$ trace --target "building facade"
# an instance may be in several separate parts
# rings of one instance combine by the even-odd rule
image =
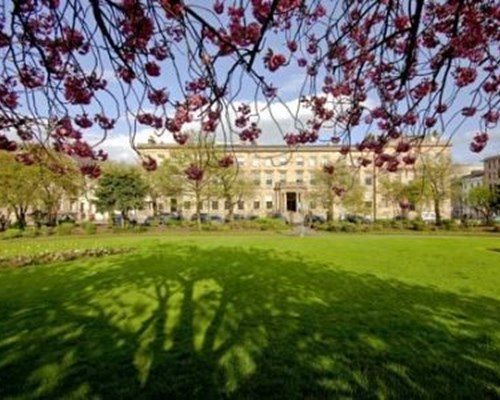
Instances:
[[[453,206],[452,217],[459,219],[478,219],[481,217],[478,213],[469,203],[469,194],[472,189],[483,185],[484,171],[479,169],[470,171],[467,175],[459,176],[456,181],[458,186],[458,192]]]
[[[324,205],[314,197],[315,180],[319,171],[327,164],[334,164],[344,157],[347,164],[354,163],[362,155],[356,152],[348,156],[342,156],[339,145],[317,145],[303,146],[293,150],[283,145],[233,145],[230,150],[242,174],[257,186],[252,197],[239,201],[234,212],[243,216],[252,216],[261,217],[276,213],[282,214],[293,222],[299,222],[305,214],[326,216],[327,210]],[[385,196],[380,186],[381,180],[386,179],[409,183],[415,178],[416,170],[421,159],[439,156],[450,157],[450,146],[434,141],[429,141],[422,145],[415,165],[402,167],[397,173],[389,173],[371,165],[352,169],[363,190],[364,211],[363,217],[371,219],[390,219],[400,214],[400,207]],[[174,158],[176,153],[183,151],[184,147],[174,144],[165,144],[149,143],[138,145],[139,152],[145,156],[150,156],[160,162]],[[164,199],[160,207],[165,212],[181,212],[186,218],[194,213],[193,199],[188,197]],[[223,216],[226,212],[223,201],[219,199],[203,201],[202,212]],[[451,202],[447,198],[442,205],[442,214],[444,218],[451,218]],[[339,204],[335,211],[335,220],[353,212]],[[433,212],[431,204],[424,206],[420,212]]]
[[[484,184],[488,186],[492,190],[497,190],[500,186],[500,154],[487,158],[483,160],[484,168]]]

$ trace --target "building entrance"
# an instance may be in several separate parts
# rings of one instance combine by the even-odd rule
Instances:
[[[286,211],[290,211],[295,212],[297,211],[297,193],[295,192],[286,192]]]

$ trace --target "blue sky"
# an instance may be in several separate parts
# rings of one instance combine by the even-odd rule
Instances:
[[[108,61],[104,59],[99,71],[108,82],[109,95],[100,96],[102,107],[111,118],[118,117],[115,129],[109,132],[106,141],[100,146],[109,152],[111,159],[129,161],[135,158],[129,142],[129,123],[134,119],[124,111],[123,95],[115,75]],[[283,143],[282,133],[296,131],[294,119],[278,101],[268,106],[263,102],[262,96],[255,97],[255,86],[246,76],[240,80],[237,76],[232,82],[233,88],[238,87],[238,93],[234,102],[255,102],[253,107],[260,115],[259,124],[263,131],[260,143]],[[490,134],[490,142],[482,153],[476,154],[469,151],[469,144],[478,128],[479,124],[478,118],[470,118],[460,127],[452,138],[454,161],[461,163],[480,163],[484,157],[500,153],[500,130],[498,129]],[[255,60],[256,70],[265,75],[273,85],[277,87],[281,99],[294,114],[297,110],[299,97],[304,80],[304,70],[297,67],[295,61],[285,70],[270,75],[263,67],[262,55]],[[176,71],[171,63],[162,63],[162,76],[150,79],[157,88],[168,87],[172,99],[178,100],[182,98],[177,82],[177,73],[181,76],[181,86],[188,78],[187,74],[192,61],[174,50]],[[264,52],[268,48],[279,49],[285,47],[284,38],[271,35],[263,45]],[[145,142],[150,135],[154,133],[150,128],[138,126],[135,143]],[[217,64],[217,72],[223,77],[232,61],[229,57]],[[455,102],[454,111],[468,105],[469,96],[466,91]],[[90,142],[97,142],[103,133],[93,128],[85,133]],[[34,103],[42,112],[47,109],[46,100],[38,95]],[[354,141],[363,136],[367,127],[362,126],[354,132]],[[307,110],[299,110],[299,122],[305,122],[308,115]],[[92,69],[92,63],[83,56],[81,61],[84,68]],[[212,2],[198,0],[189,2],[205,7]],[[138,105],[136,100],[129,98],[131,110],[136,110]],[[87,112],[95,113],[100,111],[98,107],[92,106],[87,108]],[[443,134],[443,139],[447,141],[454,126]],[[167,133],[160,141],[171,142],[172,138]],[[77,107],[70,107],[70,114],[81,113]],[[373,98],[367,100],[367,106],[375,103]],[[328,139],[328,132],[324,132],[323,139]],[[116,106],[120,107],[120,115],[118,116]],[[167,113],[171,112],[172,107],[167,107]],[[236,134],[232,139],[238,141]],[[90,15],[87,20],[92,23]],[[117,104],[113,97],[119,100]],[[196,124],[189,127],[196,128]]]

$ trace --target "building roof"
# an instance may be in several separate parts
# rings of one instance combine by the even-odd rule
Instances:
[[[483,159],[483,162],[486,162],[494,160],[500,159],[500,154],[495,155],[491,156],[490,156]]]
[[[291,147],[284,144],[277,145],[273,144],[217,144],[217,147],[224,148],[229,151],[240,152],[291,152],[289,151],[298,152],[311,152],[340,151],[342,146],[337,144],[317,144],[303,145],[295,147]],[[182,146],[176,143],[146,143],[137,145],[137,150],[174,149],[182,148]],[[422,147],[427,148],[440,147],[438,148],[451,147],[451,145],[447,143],[426,143],[421,144]]]

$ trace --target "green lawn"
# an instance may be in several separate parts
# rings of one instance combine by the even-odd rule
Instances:
[[[213,399],[218,398],[257,399],[402,398],[483,399],[500,397],[500,237],[461,237],[330,235],[300,238],[274,234],[232,236],[228,235],[170,236],[149,236],[41,238],[34,240],[0,241],[0,255],[34,253],[47,250],[96,247],[135,247],[134,253],[0,272],[0,398],[93,399]]]

